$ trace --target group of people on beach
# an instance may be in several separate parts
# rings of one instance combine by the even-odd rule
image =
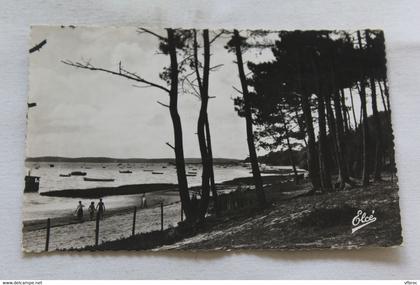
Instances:
[[[95,219],[97,213],[99,219],[102,220],[104,215],[105,209],[105,205],[102,199],[100,197],[99,201],[96,206],[94,201],[91,202],[88,208],[89,217],[91,221]],[[74,215],[76,216],[79,221],[83,221],[84,215],[83,207],[84,209],[85,205],[82,204],[82,201],[79,201],[75,211],[74,210]],[[147,202],[145,193],[144,192],[140,199],[140,208],[147,208]]]
[[[101,197],[100,199],[96,206],[94,201],[92,201],[88,208],[88,211],[90,220],[94,220],[95,218],[96,213],[98,217],[98,218],[102,220],[104,215],[105,209],[105,205]],[[74,213],[77,216],[78,220],[83,221],[84,214],[82,209],[86,206],[82,204],[82,201],[79,201],[79,202],[76,209]]]

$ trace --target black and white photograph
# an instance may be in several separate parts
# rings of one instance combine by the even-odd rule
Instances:
[[[393,94],[387,78],[386,33],[379,29],[336,30],[275,30],[164,28],[125,26],[32,25],[28,47],[29,75],[25,171],[22,207],[22,251],[29,253],[60,251],[146,250],[155,251],[180,250],[219,250],[270,249],[277,250],[344,249],[400,246],[403,241],[400,212],[391,101]]]

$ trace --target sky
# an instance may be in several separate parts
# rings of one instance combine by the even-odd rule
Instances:
[[[100,156],[124,158],[165,158],[174,156],[173,150],[167,146],[166,142],[173,144],[173,129],[168,109],[156,102],[168,103],[168,94],[158,88],[138,88],[139,83],[113,75],[76,68],[63,64],[61,60],[88,61],[93,65],[117,71],[119,61],[126,70],[135,72],[144,78],[162,85],[167,84],[159,78],[159,74],[169,63],[169,57],[158,53],[158,39],[148,34],[139,34],[136,27],[86,27],[66,28],[46,26],[33,26],[31,30],[30,48],[47,38],[47,43],[38,51],[30,54],[28,102],[36,102],[37,106],[28,110],[27,135],[27,156],[63,156],[67,157]],[[234,109],[233,98],[240,95],[231,86],[240,86],[234,54],[228,53],[224,46],[228,40],[227,36],[221,36],[211,46],[211,66],[223,64],[221,68],[210,74],[209,94],[216,97],[210,100],[208,110],[214,157],[245,159],[248,155],[246,139],[245,121],[237,115]],[[179,112],[182,120],[184,149],[185,157],[200,157],[196,128],[200,102],[195,96],[179,92]],[[244,60],[261,61],[272,60],[271,51],[260,53],[248,51],[244,56]],[[158,33],[164,35],[166,31],[153,29]],[[218,33],[210,32],[210,38]]]
[[[80,61],[88,61],[94,66],[117,71],[120,62],[125,70],[136,73],[145,79],[165,86],[159,75],[165,67],[169,66],[169,57],[158,52],[159,40],[150,34],[138,33],[138,27],[86,27],[34,26],[31,30],[30,48],[46,39],[47,43],[38,51],[30,54],[28,102],[36,102],[37,106],[29,109],[27,127],[27,156],[63,156],[67,157],[100,156],[120,158],[169,158],[174,156],[173,150],[165,142],[173,143],[173,128],[168,108],[161,106],[157,101],[168,104],[169,100],[167,93],[157,88],[137,88],[143,84],[117,76],[101,72],[75,68],[64,64],[61,60]],[[214,157],[245,159],[248,155],[246,137],[245,120],[237,115],[234,109],[233,98],[241,95],[233,88],[241,89],[234,55],[224,48],[231,35],[223,35],[211,44],[211,66],[224,65],[210,74],[209,95],[214,97],[209,102],[208,111]],[[200,157],[196,128],[200,104],[199,99],[180,88],[178,107],[182,123],[184,150],[185,157]],[[244,53],[244,61],[260,62],[274,60],[271,49],[249,50]],[[360,101],[356,90],[352,90],[357,120],[360,120]],[[372,113],[370,101],[370,91],[367,87],[367,96],[368,114]],[[278,38],[277,33],[271,33],[266,38],[271,42]],[[349,90],[345,90],[346,105],[351,106]],[[165,30],[153,29],[157,34],[165,35]],[[220,31],[210,31],[211,40]],[[382,104],[378,95],[378,108],[382,110]],[[259,156],[267,152],[257,148]],[[178,62],[185,57],[179,54]]]

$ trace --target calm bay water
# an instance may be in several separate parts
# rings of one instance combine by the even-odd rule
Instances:
[[[83,189],[99,187],[112,187],[133,184],[166,183],[177,183],[176,172],[175,166],[167,163],[133,163],[127,164],[109,163],[52,163],[42,162],[40,163],[27,163],[26,166],[31,175],[40,177],[40,193],[49,191],[69,189]],[[87,207],[90,203],[91,199],[68,198],[58,197],[50,197],[42,196],[37,193],[24,193],[23,220],[41,219],[71,214],[76,207],[79,200]],[[250,166],[244,165],[225,164],[227,165],[215,165],[214,170],[216,183],[218,183],[240,177],[250,177]],[[110,196],[103,198],[108,209],[113,208],[133,206],[138,204],[140,195],[123,195],[119,196]],[[187,177],[189,186],[196,186],[201,184],[201,165],[197,164],[187,164],[186,167],[187,172],[196,172],[197,176],[191,176]],[[82,171],[87,173],[85,177],[107,179],[116,179],[112,182],[88,182],[83,180],[83,176],[60,177],[60,174],[67,174],[75,171]],[[129,170],[133,172],[129,174],[118,172],[121,170]],[[285,166],[279,166],[274,168],[288,169],[291,167]],[[144,170],[152,170],[164,174],[154,174],[150,171]],[[50,167],[50,164],[54,164],[54,167]]]

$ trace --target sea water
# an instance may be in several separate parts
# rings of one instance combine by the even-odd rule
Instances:
[[[139,184],[162,183],[177,183],[176,169],[174,165],[167,163],[87,163],[74,162],[68,163],[45,162],[26,162],[27,171],[31,175],[40,177],[39,193],[25,193],[23,205],[23,220],[30,220],[67,215],[76,208],[78,201],[81,201],[87,207],[92,200],[96,204],[98,199],[89,199],[43,196],[39,194],[44,192],[71,189],[84,189],[100,187],[114,187],[124,185]],[[250,166],[246,164],[219,164],[214,166],[215,183],[219,183],[241,177],[248,177],[252,176]],[[139,195],[120,195],[118,196],[110,196],[104,197],[104,201],[108,209],[114,208],[136,206],[139,200]],[[187,177],[189,186],[197,186],[201,184],[201,173],[202,169],[200,164],[186,164],[186,171],[197,175]],[[83,177],[106,179],[116,179],[112,182],[98,182],[84,181]],[[74,171],[79,171],[86,172],[86,176],[79,176],[61,177],[60,174],[68,174]],[[290,169],[290,166],[277,166],[270,169]],[[127,170],[133,173],[119,173]],[[164,174],[153,174],[152,171],[162,173]]]

